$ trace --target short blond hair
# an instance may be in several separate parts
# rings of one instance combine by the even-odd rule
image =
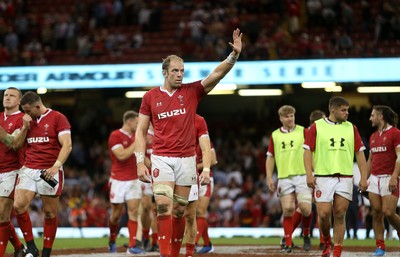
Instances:
[[[164,71],[168,71],[171,61],[172,61],[176,60],[181,62],[184,63],[183,59],[180,57],[176,55],[171,55],[167,56],[164,60],[163,58],[162,69]]]
[[[295,114],[296,112],[296,110],[293,106],[289,105],[285,105],[281,106],[278,110],[278,114],[281,116],[284,116],[288,114],[293,114],[291,113]]]

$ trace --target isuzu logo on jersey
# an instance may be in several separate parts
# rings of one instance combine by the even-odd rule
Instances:
[[[386,152],[387,150],[386,146],[380,146],[378,147],[373,147],[371,148],[371,152],[375,153],[380,152]]]
[[[186,114],[186,109],[184,108],[182,109],[178,109],[166,112],[159,113],[158,115],[158,119],[162,119],[174,116],[178,116],[184,114]]]
[[[29,144],[34,143],[42,143],[51,141],[49,139],[49,137],[29,137],[31,138],[27,138],[27,141]]]

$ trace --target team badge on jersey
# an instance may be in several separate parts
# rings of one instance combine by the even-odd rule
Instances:
[[[156,167],[153,171],[153,175],[156,179],[159,175],[159,169],[157,168]]]
[[[321,197],[322,193],[320,190],[317,190],[315,194],[316,197],[319,198]]]
[[[184,104],[183,97],[182,95],[179,95],[178,98],[181,105],[183,105]]]

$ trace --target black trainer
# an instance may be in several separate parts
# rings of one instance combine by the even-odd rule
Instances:
[[[34,249],[27,248],[25,251],[25,255],[29,254],[28,253],[32,254],[33,257],[39,257],[39,250],[36,248],[32,248]]]
[[[291,246],[289,246],[285,245],[281,250],[282,253],[291,253],[293,250]]]
[[[307,251],[311,250],[311,241],[310,236],[303,236],[303,248],[306,252]]]
[[[12,256],[17,257],[25,257],[26,253],[26,246],[22,244],[20,249],[19,250],[15,250],[14,253],[14,255]]]

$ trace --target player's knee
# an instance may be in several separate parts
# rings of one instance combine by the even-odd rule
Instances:
[[[331,217],[331,213],[330,211],[320,210],[318,212],[318,218],[322,221],[329,221]]]
[[[206,213],[202,210],[197,210],[196,212],[196,216],[199,217],[205,217]]]
[[[175,203],[174,206],[173,211],[173,215],[179,218],[180,218],[184,217],[186,210],[186,206],[178,204],[179,203]]]
[[[136,208],[132,208],[128,210],[128,215],[130,219],[136,218],[138,215],[138,209]]]
[[[45,208],[44,213],[44,218],[47,219],[52,219],[56,217],[56,213],[52,210],[46,210]]]
[[[384,208],[382,211],[383,215],[387,218],[391,218],[395,216],[396,214],[397,213],[393,210],[389,208]]]
[[[371,209],[371,215],[372,215],[374,219],[382,218],[383,214],[381,210],[375,209]]]
[[[186,215],[185,219],[186,218],[187,227],[188,226],[192,226],[194,224],[195,220],[195,216],[193,215]]]
[[[14,205],[13,206],[15,211],[17,215],[20,214],[21,214],[27,211],[28,210],[28,206],[30,205],[21,204],[21,203],[14,202]]]
[[[160,216],[161,215],[168,213],[168,204],[160,204],[158,205],[157,206],[157,212]]]

